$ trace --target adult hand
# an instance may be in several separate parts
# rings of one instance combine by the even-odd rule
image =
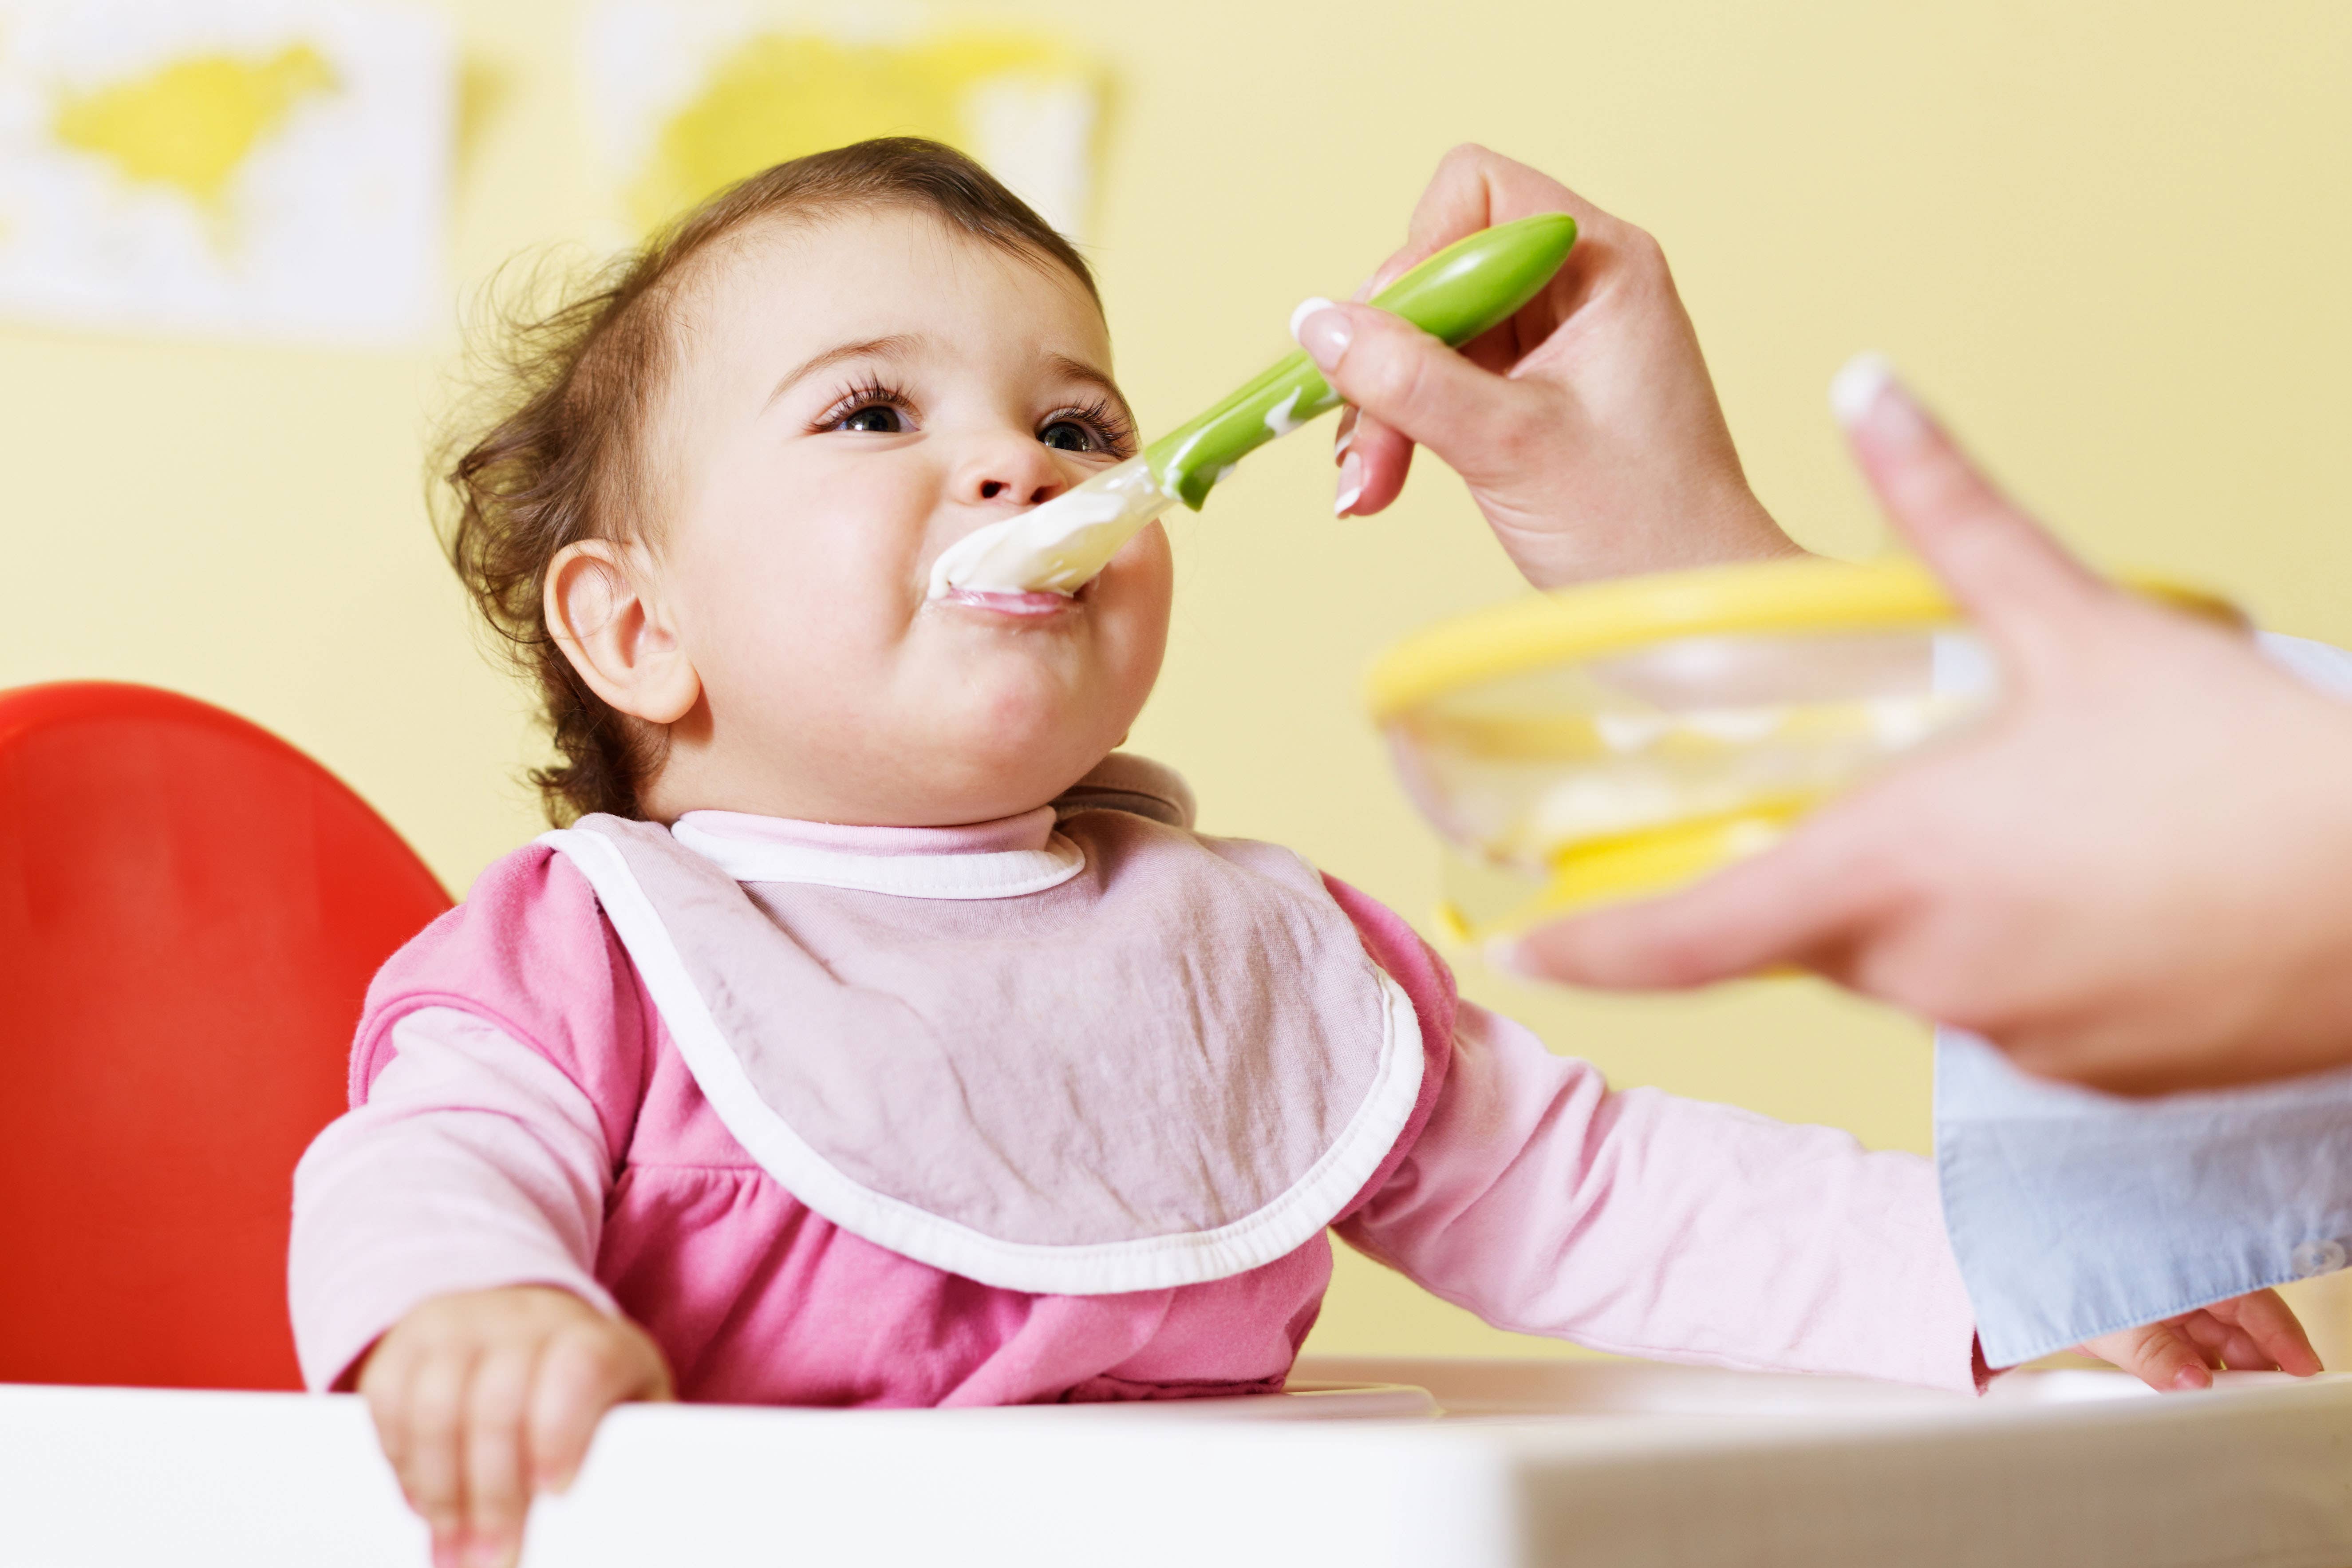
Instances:
[[[1792,964],[1994,1041],[2027,1069],[2121,1092],[2153,1092],[2278,1077],[2352,1061],[2352,709],[2278,670],[2243,637],[2123,594],[2088,572],[1992,487],[1881,364],[1861,361],[1832,389],[1859,460],[1896,525],[1976,622],[2000,658],[2005,700],[1987,723],[1818,813],[1779,847],[1672,897],[1592,913],[1532,933],[1497,957],[1512,968],[1612,989],[1683,987]]]
[[[1514,563],[1539,588],[1620,574],[1797,552],[1748,489],[1692,327],[1657,242],[1536,171],[1478,146],[1448,153],[1413,214],[1407,241],[1366,287],[1367,293],[1446,245],[1484,227],[1533,214],[1565,211],[1576,217],[1580,237],[1564,267],[1541,293],[1512,319],[1455,353],[1403,320],[1364,304],[1310,301],[1294,317],[1294,331],[1335,388],[1355,406],[1338,437],[1339,513],[1370,515],[1388,507],[1403,486],[1414,443],[1424,445],[1461,475]]]

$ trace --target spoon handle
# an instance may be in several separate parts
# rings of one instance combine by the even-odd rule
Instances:
[[[1576,223],[1568,214],[1542,214],[1501,224],[1465,237],[1413,267],[1370,300],[1456,347],[1507,320],[1534,298],[1563,264],[1577,237]],[[1144,462],[1161,488],[1198,511],[1208,491],[1248,452],[1339,405],[1340,400],[1303,350],[1284,358],[1201,416],[1147,447]]]

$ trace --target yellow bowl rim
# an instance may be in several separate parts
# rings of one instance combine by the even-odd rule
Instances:
[[[1806,558],[1732,564],[1618,579],[1553,591],[1443,621],[1402,639],[1376,659],[1366,677],[1365,696],[1375,723],[1387,723],[1412,708],[1462,687],[1569,660],[1588,658],[1672,637],[1774,631],[1821,632],[1944,624],[1960,620],[1960,612],[1933,576],[1916,562],[1900,559],[1860,563]],[[2245,616],[2230,602],[2205,591],[2156,577],[2131,573],[2118,579],[2134,591],[2202,616],[2242,626]]]

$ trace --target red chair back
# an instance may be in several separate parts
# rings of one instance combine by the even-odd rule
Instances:
[[[108,683],[62,683],[0,692],[0,1381],[273,1389],[299,1387],[284,1293],[291,1171],[308,1140],[344,1108],[348,1046],[372,973],[450,901],[432,874],[379,816],[322,767],[280,740],[224,710],[161,689]]]

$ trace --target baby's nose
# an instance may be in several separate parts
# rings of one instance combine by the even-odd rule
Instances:
[[[1042,504],[1068,488],[1069,481],[1048,450],[1034,438],[990,443],[985,450],[975,453],[958,487],[961,499],[972,502],[1027,507]]]

